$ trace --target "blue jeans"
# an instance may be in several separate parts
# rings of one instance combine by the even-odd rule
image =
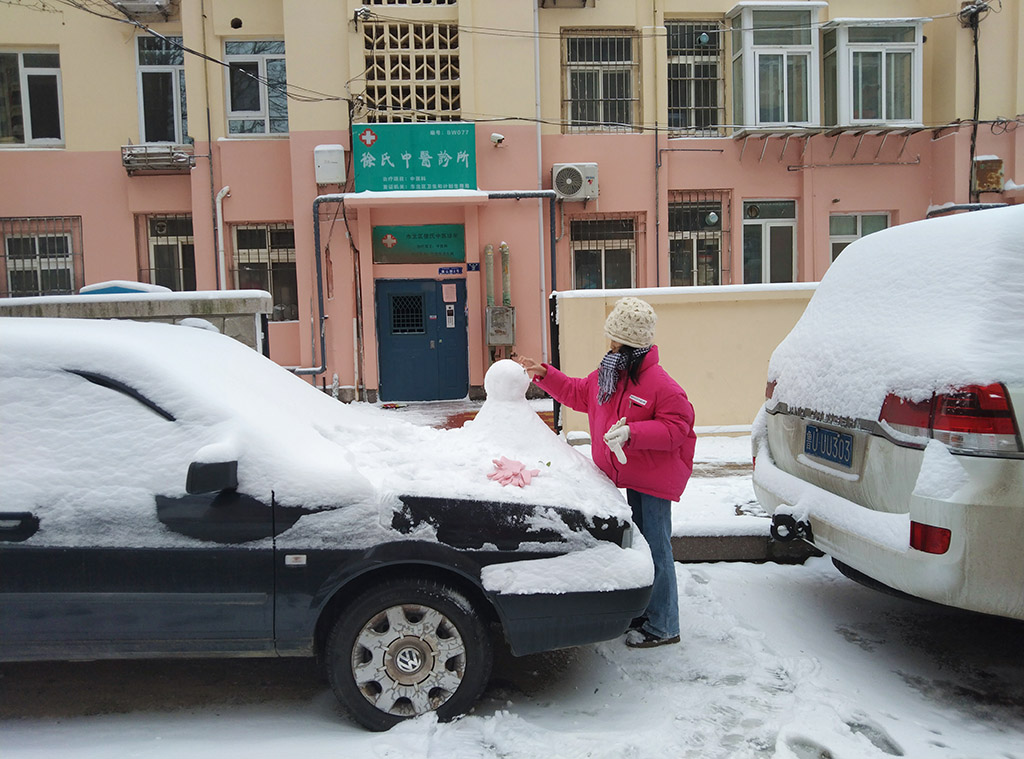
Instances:
[[[655,574],[651,598],[646,611],[647,620],[643,626],[646,631],[659,637],[672,637],[679,634],[678,593],[671,542],[672,519],[670,501],[627,488],[627,500],[632,510],[633,521],[649,544],[654,562]]]

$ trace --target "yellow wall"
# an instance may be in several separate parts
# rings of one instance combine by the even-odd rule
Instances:
[[[596,369],[610,342],[603,334],[603,322],[620,297],[630,295],[644,299],[654,307],[658,316],[655,337],[662,365],[686,391],[695,408],[697,427],[749,427],[763,401],[768,363],[772,352],[797,322],[815,289],[814,283],[789,286],[639,289],[630,291],[573,291],[558,294],[559,368],[572,376],[584,376]],[[586,415],[564,409],[563,428],[567,431],[588,431]]]

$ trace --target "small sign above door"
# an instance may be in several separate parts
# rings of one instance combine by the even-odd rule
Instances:
[[[374,226],[372,233],[373,260],[375,264],[446,263],[465,262],[465,234],[463,225],[455,224],[436,224],[432,225],[398,226]]]

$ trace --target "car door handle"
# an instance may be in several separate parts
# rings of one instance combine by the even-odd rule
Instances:
[[[0,512],[0,541],[18,542],[26,540],[38,531],[40,519],[30,512]]]

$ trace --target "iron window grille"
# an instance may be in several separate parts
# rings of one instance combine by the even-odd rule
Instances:
[[[165,39],[149,36],[139,36],[137,40],[138,83],[140,122],[140,136],[143,143],[193,144],[188,132],[185,86],[184,53],[181,47],[182,37],[169,36]]]
[[[285,58],[285,42],[278,40],[260,40],[256,41],[225,41],[225,57],[227,62],[228,130],[229,134],[283,134],[288,132],[287,76]]]
[[[0,218],[0,238],[3,254],[0,264],[2,271],[2,297],[12,297],[74,294],[84,285],[81,217],[28,217],[24,218]]]
[[[572,252],[573,283],[574,289],[598,289],[631,288],[636,284],[636,255],[639,225],[635,217],[613,217],[578,219],[570,221],[570,244]]]
[[[670,286],[694,286],[719,285],[731,282],[731,232],[730,228],[731,198],[728,191],[705,190],[674,193],[670,198],[668,216]]]
[[[55,51],[0,51],[0,144],[59,145],[64,143],[62,100],[62,85],[59,53]]]
[[[601,131],[628,132],[636,131],[640,118],[640,87],[639,34],[634,30],[573,30],[564,31],[562,37],[562,111],[563,131],[567,133]]]
[[[141,237],[139,275],[139,281],[162,286],[175,291],[196,291],[196,271],[192,216],[187,214],[140,216]]]
[[[667,21],[668,73],[668,121],[670,133],[676,135],[720,136],[725,122],[724,95],[723,24],[716,21],[699,21],[693,22]]]
[[[247,224],[234,227],[234,276],[237,289],[259,289],[271,293],[273,301],[272,321],[296,320],[298,316],[298,305],[294,226],[288,223],[270,224]]]
[[[379,123],[426,121],[458,121],[461,117],[460,65],[458,25],[443,23],[364,23],[363,31],[365,74],[364,113],[356,115],[366,122]]]
[[[402,295],[393,295],[390,302],[391,310],[391,334],[425,334],[424,305],[424,299],[422,294],[406,294]]]

